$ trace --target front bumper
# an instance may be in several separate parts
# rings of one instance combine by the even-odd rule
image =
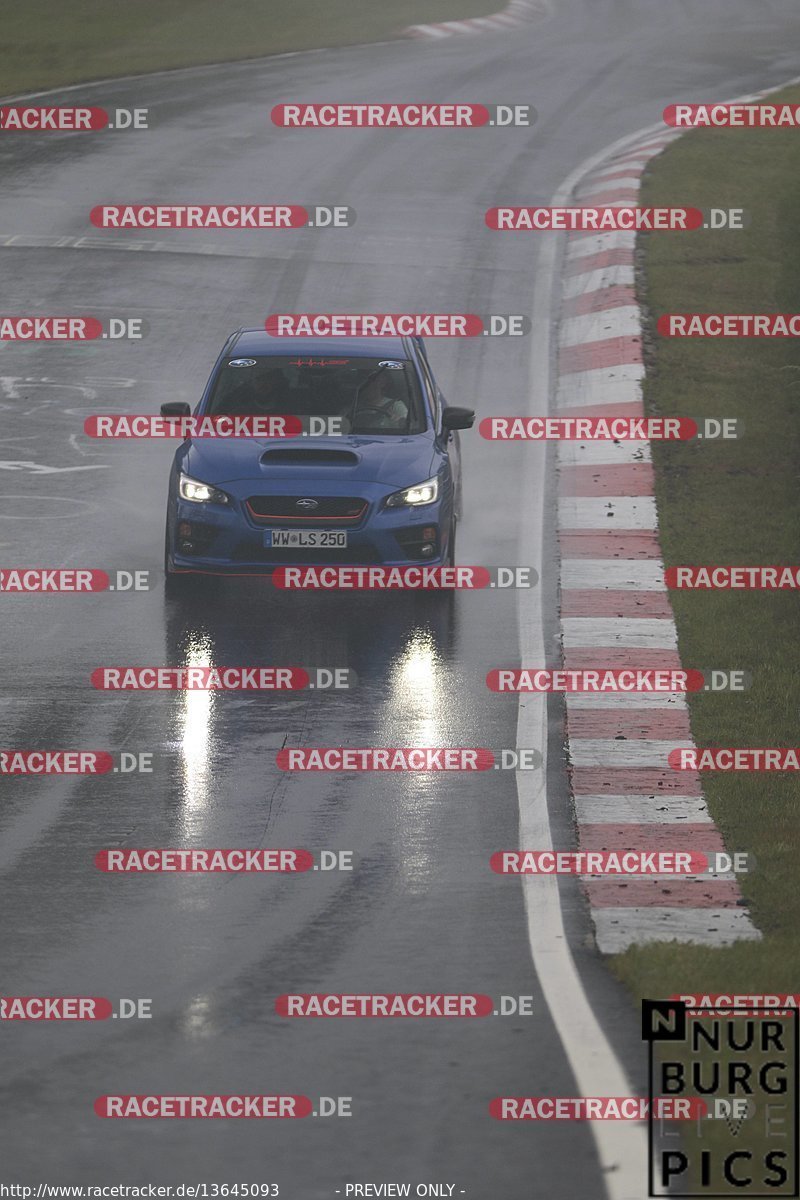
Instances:
[[[348,548],[331,550],[267,549],[264,545],[265,528],[301,528],[342,529],[341,524],[312,518],[300,524],[278,519],[259,523],[254,519],[245,502],[254,485],[239,485],[240,495],[232,495],[228,487],[224,489],[233,502],[228,506],[194,503],[180,498],[174,485],[170,492],[167,533],[167,552],[172,570],[222,574],[266,574],[281,566],[323,565],[404,565],[415,562],[441,566],[447,559],[452,512],[452,497],[449,489],[432,505],[386,509],[381,504],[389,489],[373,484],[358,489],[369,503],[359,523],[347,527]],[[318,489],[303,493],[312,496],[323,493]],[[324,494],[334,494],[330,487]]]

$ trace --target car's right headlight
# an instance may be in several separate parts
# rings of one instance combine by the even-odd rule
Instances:
[[[179,494],[182,499],[197,503],[204,503],[229,504],[229,497],[223,492],[217,488],[181,473],[179,479]]]
[[[409,506],[421,506],[434,503],[438,499],[439,489],[438,477],[433,477],[421,483],[394,493],[385,499],[384,506],[390,508]]]

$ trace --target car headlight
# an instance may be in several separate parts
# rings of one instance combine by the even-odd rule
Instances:
[[[438,477],[434,477],[424,482],[391,494],[385,501],[385,507],[421,506],[433,503],[438,499],[439,491]]]
[[[179,493],[182,499],[198,503],[204,503],[229,504],[229,498],[224,492],[210,485],[192,478],[185,474],[181,473],[179,479]]]

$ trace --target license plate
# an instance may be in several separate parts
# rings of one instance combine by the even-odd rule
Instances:
[[[298,530],[289,530],[274,529],[264,531],[264,542],[265,548],[277,549],[282,548],[327,549],[342,549],[347,548],[347,532],[343,531],[315,530],[308,529]]]

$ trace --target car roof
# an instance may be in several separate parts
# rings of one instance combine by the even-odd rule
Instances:
[[[372,358],[385,356],[405,360],[409,358],[408,344],[405,339],[398,337],[370,337],[364,338],[285,336],[277,337],[269,334],[263,329],[244,329],[239,331],[235,341],[229,347],[227,353],[283,356],[300,352],[304,355],[329,355],[333,353],[354,357],[367,357]]]

